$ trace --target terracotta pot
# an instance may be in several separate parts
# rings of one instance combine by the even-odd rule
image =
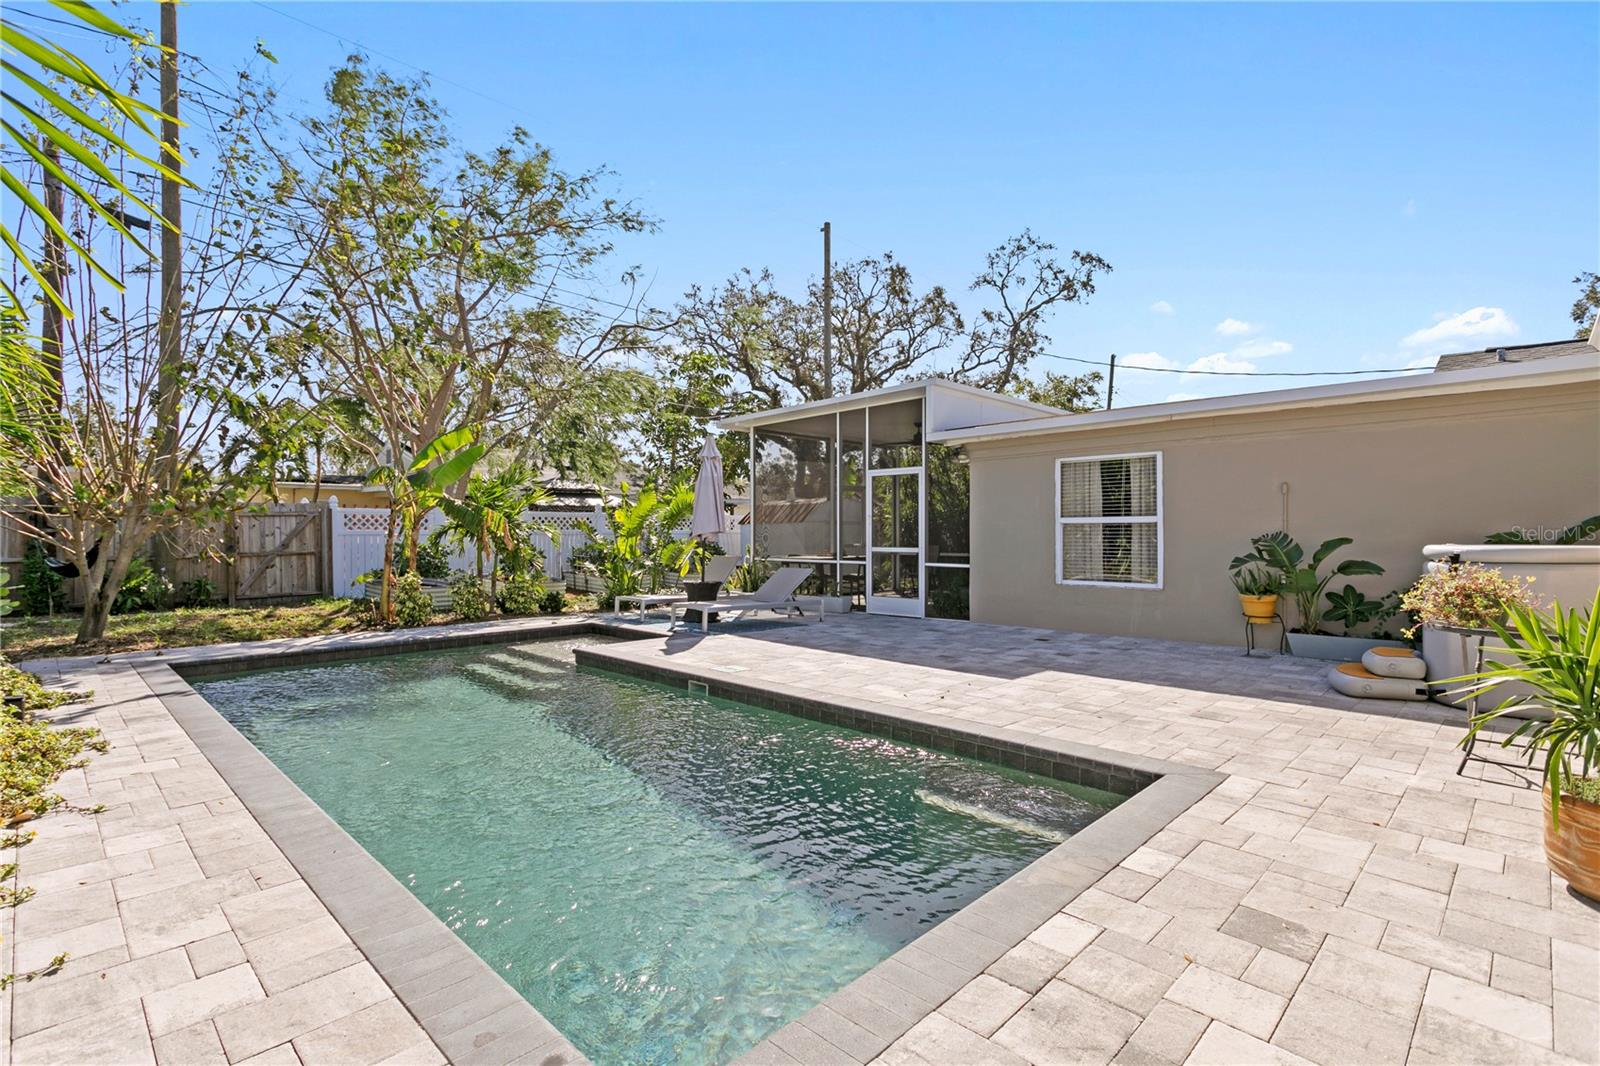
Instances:
[[[1279,596],[1275,594],[1259,595],[1251,595],[1239,594],[1241,608],[1247,620],[1251,622],[1264,622],[1273,621],[1276,613]]]
[[[1544,846],[1549,866],[1575,890],[1588,898],[1600,901],[1600,807],[1564,793],[1561,800],[1559,830],[1552,827],[1550,815],[1550,790],[1547,784],[1544,794],[1543,812],[1544,824]]]

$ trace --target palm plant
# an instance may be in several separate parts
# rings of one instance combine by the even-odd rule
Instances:
[[[604,535],[587,521],[578,524],[592,541],[585,553],[591,566],[606,584],[605,599],[660,587],[667,567],[677,565],[689,548],[688,540],[673,539],[673,532],[684,525],[692,514],[694,499],[692,486],[683,483],[660,494],[654,488],[644,488],[635,499],[628,499],[629,485],[621,485],[622,499],[609,513],[609,535]]]
[[[1522,739],[1529,766],[1542,752],[1545,759],[1543,777],[1549,797],[1552,826],[1558,828],[1561,797],[1579,792],[1579,783],[1600,773],[1600,625],[1600,593],[1598,589],[1593,604],[1582,615],[1575,609],[1564,612],[1558,602],[1547,614],[1523,602],[1506,603],[1507,622],[1491,621],[1490,626],[1506,650],[1495,649],[1478,672],[1445,683],[1463,685],[1450,695],[1480,697],[1515,682],[1529,690],[1508,696],[1493,709],[1474,716],[1462,746],[1469,745],[1486,725],[1504,716],[1535,712],[1501,741],[1504,747]]]
[[[473,474],[463,499],[444,498],[438,505],[448,521],[443,531],[447,539],[458,546],[471,542],[475,548],[477,577],[481,580],[485,575],[485,556],[493,551],[500,559],[489,573],[491,599],[497,593],[499,572],[502,566],[509,576],[529,570],[533,550],[530,540],[534,533],[555,536],[555,529],[546,523],[532,523],[526,516],[529,511],[537,510],[549,501],[549,493],[522,464],[514,464],[493,475]]]
[[[1307,562],[1304,550],[1288,533],[1280,530],[1251,538],[1251,552],[1233,559],[1229,566],[1230,572],[1255,565],[1263,565],[1278,575],[1284,592],[1294,600],[1299,620],[1299,631],[1310,634],[1318,632],[1319,605],[1325,589],[1335,576],[1380,575],[1385,571],[1378,564],[1364,560],[1343,560],[1324,574],[1319,570],[1332,554],[1354,541],[1346,536],[1323,541]]]
[[[397,534],[403,534],[411,571],[415,571],[421,520],[427,512],[447,499],[450,487],[470,474],[472,467],[485,454],[486,446],[474,442],[477,432],[474,427],[464,426],[435,437],[406,465],[397,463],[377,466],[365,475],[368,482],[386,485],[390,494],[390,509],[386,537],[379,614],[386,621],[390,619],[393,579],[393,558]]]

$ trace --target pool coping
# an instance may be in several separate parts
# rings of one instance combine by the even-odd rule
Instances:
[[[1039,928],[1227,778],[1220,772],[922,712],[839,698],[819,699],[796,687],[767,682],[757,685],[730,680],[714,671],[630,658],[626,646],[573,649],[579,666],[664,683],[704,686],[704,693],[1102,789],[1133,792],[1129,798],[1055,848],[894,953],[735,1060],[741,1066],[789,1066],[826,1061],[869,1062]]]
[[[126,660],[215,769],[438,1048],[451,1062],[484,1066],[507,1066],[514,1062],[552,1066],[590,1062],[575,1045],[198,693],[188,679],[264,667],[283,667],[396,654],[586,634],[647,638],[655,634],[589,617],[527,620],[522,624],[487,627],[446,627],[359,634],[359,639],[319,638],[313,641],[273,642],[189,648],[127,656]],[[461,1024],[461,1003],[474,1000],[473,1021]]]
[[[118,657],[135,669],[447,1058],[462,1064],[579,1063],[590,1060],[190,686],[188,679],[265,667],[288,667],[377,656],[587,634],[642,640],[661,639],[663,631],[593,615],[454,626],[178,649]],[[842,699],[820,700],[788,685],[748,685],[710,672],[621,657],[623,645],[573,649],[577,665],[662,683],[703,684],[709,694],[1111,791],[1134,793],[1112,811],[903,947],[734,1060],[743,1064],[869,1061],[1052,917],[1227,777],[1213,771],[920,712]],[[452,1024],[465,997],[488,999],[471,1024]]]

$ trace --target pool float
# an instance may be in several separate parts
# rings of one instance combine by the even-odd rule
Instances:
[[[1428,689],[1426,683],[1411,679],[1381,676],[1373,673],[1359,663],[1341,663],[1331,669],[1328,676],[1330,685],[1340,693],[1359,698],[1420,701],[1428,700]]]
[[[1372,674],[1385,677],[1419,680],[1426,677],[1426,663],[1409,648],[1377,647],[1368,650],[1361,656],[1361,665]]]

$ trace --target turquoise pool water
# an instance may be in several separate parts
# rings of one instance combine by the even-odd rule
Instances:
[[[731,1059],[1105,812],[1117,797],[770,711],[572,667],[571,647],[589,638],[412,654],[199,680],[194,687],[596,1063],[708,1063]]]

